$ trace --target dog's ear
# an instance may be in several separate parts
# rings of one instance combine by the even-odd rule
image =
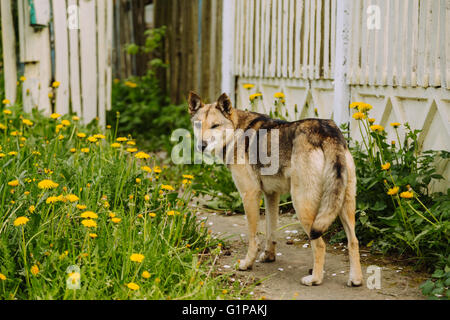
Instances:
[[[191,91],[189,94],[188,100],[189,108],[189,112],[191,116],[195,114],[200,108],[204,106],[204,105],[201,99],[196,93]]]
[[[217,108],[225,115],[230,115],[232,111],[232,106],[231,101],[225,92],[218,98],[217,104]]]

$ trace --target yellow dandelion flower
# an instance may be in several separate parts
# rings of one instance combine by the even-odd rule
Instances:
[[[61,123],[63,126],[67,126],[66,127],[71,125],[70,121],[66,120],[62,120]]]
[[[140,178],[136,178],[136,180],[135,180],[137,184],[140,184],[142,180]]]
[[[80,210],[84,210],[88,207],[85,205],[84,205],[79,204],[75,207]]]
[[[257,93],[250,95],[249,98],[250,101],[253,101],[258,98],[263,96],[262,93]]]
[[[174,191],[174,188],[170,185],[163,185],[162,184],[161,189],[169,191]]]
[[[356,112],[358,113],[354,113],[352,116],[353,118],[357,120],[361,120],[366,118],[366,115],[365,114],[361,112]]]
[[[142,170],[146,172],[151,173],[152,171],[152,169],[150,167],[146,166],[142,166],[141,169]]]
[[[157,173],[161,173],[162,171],[160,167],[159,166],[155,166],[153,169],[154,172]]]
[[[71,153],[75,153],[76,152],[76,148],[71,148],[70,151]]]
[[[150,274],[148,271],[143,271],[142,273],[142,277],[146,279],[150,278],[151,275]]]
[[[135,148],[129,148],[128,147],[127,152],[132,153],[139,151]]]
[[[30,270],[33,275],[35,276],[40,272],[39,268],[36,264],[32,266]]]
[[[369,127],[371,128],[370,129],[373,131],[378,132],[382,132],[384,129],[384,127],[380,125],[373,125]]]
[[[131,282],[127,284],[127,286],[129,289],[134,291],[139,290],[140,286],[135,283]]]
[[[130,259],[131,261],[140,263],[144,260],[145,256],[141,254],[135,254],[137,253],[130,255]]]
[[[15,225],[13,226],[17,226],[26,225],[28,223],[29,219],[27,217],[23,216],[19,217],[15,219],[13,224]]]
[[[409,199],[413,198],[413,192],[409,191],[405,191],[407,192],[402,192],[400,195],[401,198]]]
[[[90,228],[95,228],[97,227],[97,223],[94,220],[90,219],[84,219],[86,220],[82,220],[81,222],[85,227]]]
[[[118,142],[126,142],[128,139],[125,137],[119,137],[115,140]]]
[[[94,143],[98,141],[98,139],[92,136],[91,136],[87,138],[88,141],[92,143]]]
[[[156,213],[149,213],[149,216],[152,217],[156,217]]]
[[[77,116],[73,116],[72,119],[74,121],[79,121],[80,119],[81,118]]]
[[[149,195],[145,195],[144,198],[144,200],[148,202],[150,200],[150,196]]]
[[[12,151],[7,154],[11,156],[16,156],[18,153],[16,151]]]
[[[373,108],[370,104],[366,103],[361,103],[363,104],[358,105],[358,110],[361,112],[366,112],[372,109]]]
[[[59,81],[55,81],[52,83],[52,87],[54,88],[58,88],[60,86],[60,82]]]
[[[91,211],[86,211],[81,214],[82,219],[83,218],[88,219],[97,219],[98,217],[99,216],[95,213]]]
[[[397,187],[390,188],[387,193],[389,195],[396,195],[398,193],[399,189],[399,187],[395,186]]]
[[[90,149],[88,148],[82,148],[80,151],[83,153],[89,153]]]
[[[19,181],[18,180],[15,180],[8,182],[9,187],[10,186],[15,187],[19,185]]]
[[[136,142],[134,141],[129,141],[128,140],[127,145],[130,145],[135,146],[136,144]]]
[[[33,124],[33,122],[27,119],[22,119],[22,123],[28,126],[32,126]]]
[[[249,90],[255,87],[255,85],[247,83],[245,84],[243,84],[243,88]]]
[[[121,219],[122,218],[120,218],[115,217],[111,219],[112,222],[117,224],[120,223]]]
[[[274,98],[283,99],[285,98],[285,94],[281,92],[277,92],[274,94]]]
[[[172,210],[170,211],[168,211],[167,214],[169,216],[179,215],[180,213],[180,212]]]
[[[401,124],[397,122],[392,122],[394,123],[390,123],[391,126],[395,128],[398,128]]]
[[[55,119],[59,119],[57,118],[61,117],[61,115],[57,113],[54,113],[50,115],[50,118]]]
[[[143,152],[139,152],[135,154],[135,158],[140,159],[146,159],[150,158],[150,155],[146,154],[148,153]]]
[[[374,118],[369,118],[368,120],[370,124],[372,124],[377,120]]]
[[[26,77],[24,76],[22,76],[18,79],[22,82],[25,82],[26,81]]]
[[[51,180],[45,179],[47,180],[42,180],[42,181],[38,183],[38,188],[43,189],[53,189],[58,187],[59,185],[59,184],[54,182]]]
[[[182,174],[183,178],[193,180],[194,178],[194,176],[192,175],[183,175]]]
[[[52,204],[60,201],[60,198],[55,196],[51,196],[47,198],[46,201],[47,204]]]
[[[35,206],[33,205],[31,205],[28,209],[29,212],[32,213],[35,211]]]
[[[0,280],[5,281],[7,279],[5,275],[1,273],[0,274]]]
[[[392,165],[388,162],[389,163],[383,164],[381,166],[382,170],[389,170],[391,166]]]
[[[117,143],[112,143],[111,146],[113,148],[120,148],[121,146],[121,144]]]
[[[90,238],[94,239],[98,237],[99,236],[95,233],[91,233],[89,234]]]

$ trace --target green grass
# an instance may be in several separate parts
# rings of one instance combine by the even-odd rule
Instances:
[[[193,194],[190,184],[183,184],[184,177],[174,178],[170,167],[159,168],[152,157],[141,159],[136,158],[138,146],[126,144],[134,141],[128,136],[126,142],[116,142],[116,128],[102,130],[95,121],[88,127],[68,116],[53,119],[36,112],[31,115],[22,113],[19,105],[0,109],[0,275],[0,299],[207,299],[245,297],[242,287],[230,285],[226,280],[227,275],[216,275],[213,262],[223,244],[212,237],[187,206]],[[41,189],[38,184],[44,180],[50,180],[57,184],[57,188]],[[130,259],[133,254],[144,255],[140,263]],[[98,217],[88,218],[81,216],[87,211],[94,212]],[[19,217],[27,217],[26,224],[16,226]],[[97,227],[86,227],[82,221],[94,221]],[[67,281],[80,288],[75,291],[67,286]],[[134,290],[127,287],[131,283],[137,284],[140,289]],[[22,119],[32,120],[32,125],[26,125]],[[79,137],[78,133],[84,133],[86,137]],[[12,114],[4,114],[6,108]],[[48,199],[57,201],[50,204]],[[113,217],[121,219],[114,222]]]

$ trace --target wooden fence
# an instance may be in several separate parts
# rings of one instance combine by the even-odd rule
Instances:
[[[18,53],[19,61],[24,64],[23,102],[26,112],[36,107],[48,114],[54,112],[62,114],[72,112],[82,116],[86,123],[97,117],[101,124],[105,124],[105,111],[111,107],[113,17],[113,2],[106,0],[17,0],[17,10],[19,31],[17,36],[20,47]],[[14,103],[16,96],[16,88],[14,88],[17,78],[15,43],[16,37],[13,26],[11,0],[1,0],[2,31],[4,52],[4,65],[6,85],[6,96]],[[61,83],[57,89],[52,86],[55,81]]]
[[[169,64],[165,78],[171,100],[175,103],[180,103],[186,100],[189,90],[195,90],[206,99],[211,101],[217,98],[221,92],[221,63],[222,41],[222,0],[155,0],[155,27],[167,26],[167,34],[165,42],[165,59]]]

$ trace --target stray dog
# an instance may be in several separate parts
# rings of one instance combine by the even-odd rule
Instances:
[[[322,236],[338,215],[347,235],[350,264],[349,286],[361,286],[362,280],[358,242],[355,232],[355,206],[356,184],[355,165],[351,154],[348,149],[344,136],[332,120],[316,119],[307,119],[291,122],[272,119],[265,115],[233,108],[227,94],[222,94],[216,102],[211,104],[204,104],[198,95],[192,92],[188,96],[189,110],[194,127],[200,123],[201,129],[199,135],[202,150],[207,149],[209,144],[214,144],[216,149],[227,149],[225,157],[236,159],[236,146],[230,143],[238,135],[253,129],[254,134],[244,138],[245,149],[242,163],[227,163],[242,199],[248,223],[249,243],[247,255],[239,264],[239,270],[251,269],[258,253],[257,228],[260,212],[260,200],[262,193],[265,197],[266,215],[266,237],[265,248],[258,259],[263,262],[272,262],[276,259],[274,235],[277,225],[280,195],[284,193],[290,192],[295,210],[304,230],[310,239],[314,258],[312,274],[301,278],[302,285],[320,285],[323,280],[323,271],[326,246]],[[250,157],[251,144],[255,145],[259,139],[259,148],[265,144],[266,149],[275,146],[279,146],[278,159],[278,167],[275,173],[270,175],[262,175],[262,170],[268,167],[259,161],[251,163]],[[214,138],[227,131],[233,133],[221,142]],[[278,133],[277,140],[268,134],[273,131]],[[258,135],[263,130],[266,134]]]

